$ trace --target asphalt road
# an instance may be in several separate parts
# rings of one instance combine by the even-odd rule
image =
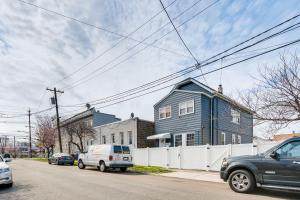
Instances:
[[[93,200],[163,200],[200,200],[204,199],[221,200],[236,200],[241,200],[295,199],[300,199],[300,194],[295,193],[279,192],[259,190],[252,194],[239,194],[232,192],[226,184],[215,183],[195,181],[171,178],[154,175],[146,175],[129,172],[122,173],[120,172],[112,172],[102,173],[97,170],[93,169],[80,170],[76,167],[70,166],[56,166],[36,161],[24,160],[15,160],[10,164],[13,169],[14,181],[14,186],[11,188],[0,187],[0,200]]]

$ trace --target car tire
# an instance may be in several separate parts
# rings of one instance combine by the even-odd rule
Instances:
[[[78,168],[81,169],[85,169],[85,167],[84,163],[80,160],[78,162]]]
[[[119,169],[123,172],[126,172],[127,171],[127,167],[122,167]]]
[[[99,165],[99,169],[101,172],[105,172],[107,169],[107,168],[104,161],[100,161]]]
[[[48,164],[52,165],[50,164],[52,164],[50,160],[48,160]]]
[[[252,192],[255,188],[255,180],[253,176],[249,171],[245,170],[236,170],[231,173],[228,180],[229,181],[229,185],[232,190],[238,193],[248,193]]]

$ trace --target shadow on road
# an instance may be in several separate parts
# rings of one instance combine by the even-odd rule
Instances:
[[[23,190],[27,192],[30,192],[32,188],[32,186],[28,184],[15,184],[11,187],[9,187],[5,185],[0,185],[0,194],[4,194],[11,193]]]
[[[270,190],[262,189],[258,189],[253,193],[250,195],[261,196],[276,198],[285,199],[295,200],[299,200],[300,198],[300,193],[298,192],[287,191],[277,190]]]
[[[101,172],[107,174],[112,173],[110,174],[126,175],[148,175],[144,173],[131,171],[129,170],[125,172],[123,172],[118,169],[110,169],[105,172]],[[95,171],[101,173],[99,170],[100,169],[87,167],[85,170]]]

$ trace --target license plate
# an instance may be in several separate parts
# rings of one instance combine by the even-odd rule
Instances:
[[[127,157],[123,157],[123,158],[124,161],[128,161],[129,158]]]

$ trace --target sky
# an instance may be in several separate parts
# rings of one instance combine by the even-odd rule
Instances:
[[[74,18],[92,25],[83,24],[24,3],[18,0],[0,0],[0,134],[17,135],[25,135],[28,130],[28,119],[26,115],[29,107],[33,113],[50,107],[49,98],[54,94],[46,90],[47,87],[63,90],[64,94],[58,94],[61,118],[66,118],[85,109],[84,107],[67,107],[76,104],[82,104],[127,90],[157,79],[195,64],[195,62],[181,42],[172,27],[158,0],[87,0],[83,1],[77,0],[24,0],[69,17]],[[165,6],[170,5],[167,10],[182,37],[199,62],[209,57],[253,36],[299,13],[300,7],[298,0],[255,0],[251,1],[239,0],[221,0],[216,2],[211,0],[162,0]],[[237,97],[238,91],[245,91],[256,86],[259,69],[265,65],[276,66],[279,61],[279,55],[283,53],[298,53],[299,43],[292,46],[205,76],[196,79],[216,89],[222,83],[226,95]],[[95,107],[102,112],[111,113],[123,119],[129,118],[132,112],[141,119],[153,120],[153,105],[166,95],[172,88],[167,88],[145,96],[104,108],[100,105]],[[299,29],[267,41],[246,51],[264,48],[298,39]],[[228,58],[202,69],[204,73],[216,68],[227,65],[246,54],[242,53],[233,58]],[[184,75],[170,83],[175,83],[184,79],[202,74],[199,70],[188,75]],[[300,131],[299,126],[292,125],[280,132]],[[130,35],[130,39],[122,37],[128,35],[147,21],[149,21],[137,31]],[[264,129],[257,127],[254,135],[261,135]],[[144,40],[148,44],[154,43],[154,47],[136,42]],[[200,14],[196,14],[213,3],[213,5]],[[55,110],[51,110],[43,114],[53,115]],[[34,127],[36,122],[34,114],[32,120]],[[180,14],[190,7],[185,13]],[[167,32],[171,32],[162,38]]]

